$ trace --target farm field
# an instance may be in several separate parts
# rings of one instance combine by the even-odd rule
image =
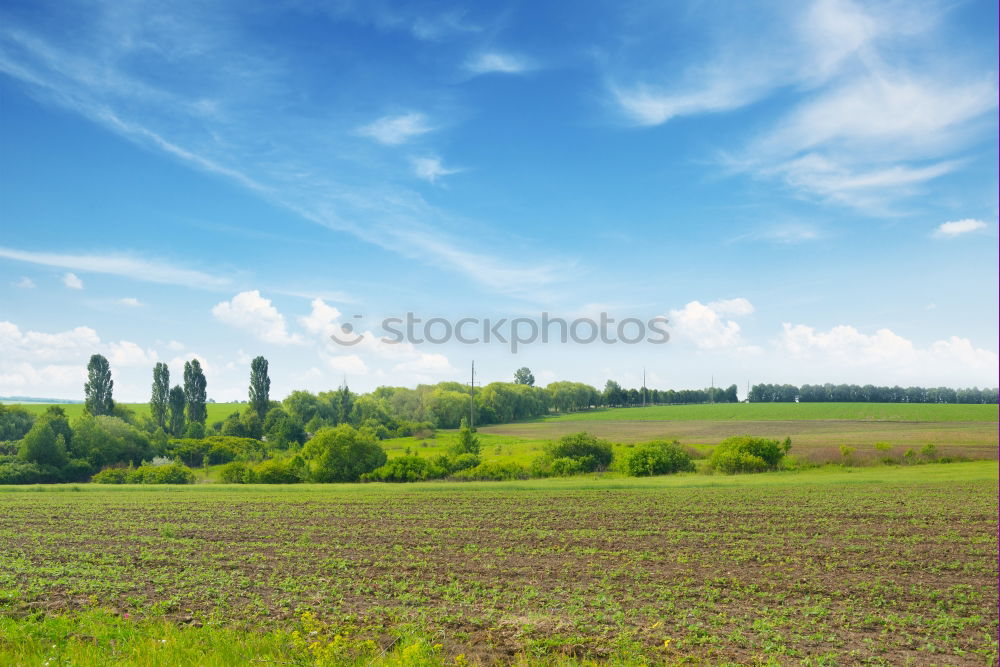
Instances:
[[[700,421],[837,420],[860,421],[921,422],[997,422],[999,406],[986,404],[916,404],[894,403],[817,403],[743,403],[683,405],[667,405],[590,410],[546,417],[543,421],[618,421],[641,420]]]
[[[146,664],[246,664],[252,660],[368,664],[453,664],[597,658],[614,662],[753,661],[901,664],[996,664],[997,470],[994,462],[853,469],[836,468],[728,477],[691,474],[643,479],[574,478],[517,482],[270,486],[120,487],[4,487],[0,500],[0,638],[0,663],[27,664],[129,660]]]

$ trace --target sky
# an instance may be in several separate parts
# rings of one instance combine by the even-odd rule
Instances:
[[[996,386],[998,362],[997,4],[987,1],[491,3],[419,2],[102,2],[5,0],[0,12],[0,394],[82,399],[86,360],[96,352],[109,357],[118,401],[148,401],[153,364],[166,361],[177,383],[185,360],[202,360],[212,400],[246,400],[250,358],[268,358],[274,398],[295,389],[328,390],[346,381],[353,390],[467,380],[474,360],[478,382],[512,380],[515,368],[529,366],[541,385],[558,380],[621,384],[676,389],[765,382]],[[408,313],[421,318],[614,318],[667,318],[668,343],[528,343],[392,343],[380,323]],[[332,341],[347,322],[353,327],[354,346]]]

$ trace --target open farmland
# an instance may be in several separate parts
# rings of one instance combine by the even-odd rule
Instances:
[[[742,434],[781,439],[789,436],[793,442],[792,454],[822,461],[836,460],[841,445],[856,447],[860,456],[874,455],[874,443],[889,443],[895,453],[932,444],[945,454],[973,459],[997,459],[998,443],[997,405],[828,403],[757,403],[674,406],[655,406],[578,412],[525,422],[481,427],[480,434],[537,443],[582,430],[619,443],[631,443],[666,438],[693,445],[713,445],[732,435]]]
[[[223,662],[246,662],[258,657],[301,664],[315,660],[444,664],[590,657],[618,662],[674,662],[687,658],[747,662],[772,658],[781,662],[981,665],[996,662],[997,470],[992,462],[851,470],[833,469],[728,477],[690,475],[645,479],[573,479],[502,483],[265,487],[198,486],[180,489],[61,487],[0,493],[0,597],[4,618],[0,642],[0,662],[127,659],[154,664],[204,664],[208,652]],[[227,628],[255,629],[236,643]],[[294,630],[312,635],[308,645],[292,634]]]

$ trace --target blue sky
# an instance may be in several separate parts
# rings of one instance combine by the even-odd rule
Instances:
[[[168,361],[176,380],[184,360],[197,355],[208,367],[209,395],[218,400],[245,398],[249,359],[261,353],[271,361],[274,392],[335,387],[345,376],[354,390],[464,378],[473,358],[484,381],[508,379],[519,365],[532,367],[541,384],[557,379],[638,384],[644,366],[651,386],[676,388],[748,382],[996,385],[997,370],[997,7],[989,2],[586,3],[582,5],[304,2],[4,2],[0,14],[0,394],[80,398],[85,360],[95,351],[111,358],[120,400],[147,400],[153,362]],[[425,317],[610,316],[670,319],[671,342],[665,345],[532,345],[513,355],[504,345],[390,345],[380,341],[379,321],[409,311]],[[371,333],[357,347],[341,348],[326,338],[346,320]]]

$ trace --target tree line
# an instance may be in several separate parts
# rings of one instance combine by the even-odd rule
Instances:
[[[891,403],[940,403],[963,404],[998,404],[998,388],[972,388],[956,389],[945,387],[918,387],[884,386],[845,384],[836,385],[827,383],[822,385],[803,385],[799,387],[788,384],[758,384],[751,387],[749,394],[749,402],[868,402]]]

